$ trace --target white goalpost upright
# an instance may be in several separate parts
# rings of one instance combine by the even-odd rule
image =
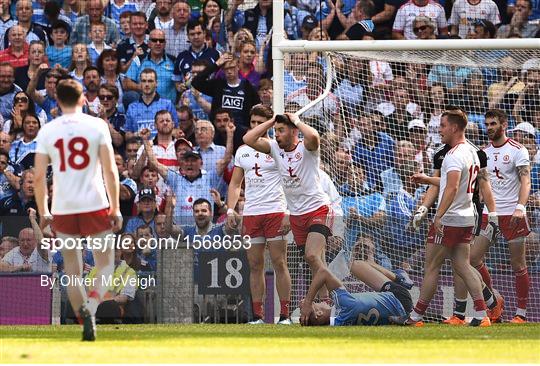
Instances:
[[[327,248],[326,257],[329,264],[343,248],[355,259],[372,260],[390,269],[405,268],[418,286],[422,279],[423,251],[427,225],[416,235],[415,244],[401,242],[407,229],[398,230],[403,221],[394,221],[396,189],[384,174],[393,169],[395,177],[405,160],[395,152],[397,147],[414,145],[415,153],[413,159],[426,174],[431,174],[433,152],[440,143],[437,127],[440,116],[446,105],[456,105],[468,113],[470,124],[467,137],[481,147],[488,143],[482,116],[486,110],[496,108],[506,110],[512,128],[520,123],[540,120],[540,38],[485,39],[336,41],[287,40],[284,21],[284,0],[274,0],[272,38],[273,88],[273,113],[294,112],[321,131],[321,167],[331,178],[342,197],[345,217],[351,204],[358,205],[361,222],[348,225],[343,235]],[[514,311],[516,304],[513,273],[509,264],[509,255],[506,242],[501,239],[492,245],[486,259],[495,287],[506,299],[506,321]],[[540,321],[540,248],[538,231],[527,239],[527,258],[531,283],[528,310],[529,320]],[[300,299],[305,295],[310,279],[309,268],[291,243],[288,258],[293,284],[291,309],[295,309]],[[434,319],[451,315],[454,293],[450,267],[445,264],[439,284],[440,289],[427,313]],[[364,157],[357,147],[362,135],[362,126],[369,126],[390,141],[392,147],[371,161],[361,161]],[[540,209],[530,211],[530,220],[537,231],[540,224]],[[315,62],[325,72],[313,81],[309,68]],[[352,292],[366,289],[347,277],[344,281]],[[420,146],[414,128],[421,126],[428,132]],[[410,192],[418,203],[422,189]],[[279,300],[274,289],[275,310],[279,310]],[[411,291],[415,299],[418,295],[418,287]],[[532,154],[537,150],[532,146],[527,146]]]

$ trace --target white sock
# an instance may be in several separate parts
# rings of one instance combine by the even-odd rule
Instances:
[[[516,315],[518,315],[525,318],[526,316],[526,309],[516,308]]]
[[[482,318],[487,317],[487,313],[486,310],[482,310],[480,311],[475,311],[475,318],[480,319],[484,319]]]
[[[421,321],[423,318],[423,316],[419,314],[415,311],[413,310],[410,315],[410,318],[415,321]]]
[[[92,297],[87,300],[86,305],[87,308],[92,315],[96,315],[95,314],[100,303],[99,300],[93,297]]]

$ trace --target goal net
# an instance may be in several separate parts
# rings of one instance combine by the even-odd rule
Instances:
[[[347,254],[346,258],[373,261],[391,270],[405,269],[414,281],[413,300],[417,300],[423,273],[425,245],[428,224],[433,218],[434,208],[418,232],[409,227],[412,215],[421,202],[427,187],[410,183],[409,177],[416,172],[432,173],[434,153],[441,143],[438,129],[442,112],[451,105],[463,109],[468,117],[467,138],[479,147],[485,147],[488,141],[484,120],[485,111],[494,108],[505,110],[509,118],[509,135],[527,147],[533,164],[538,164],[537,139],[532,128],[538,128],[540,119],[540,52],[536,50],[492,50],[488,51],[413,51],[337,52],[322,53],[312,52],[285,54],[284,92],[285,111],[295,112],[319,96],[325,88],[329,76],[332,80],[331,93],[300,115],[303,120],[321,133],[321,168],[331,179],[342,201],[335,204],[342,208],[344,228],[335,232],[337,236],[331,239],[326,252],[326,262],[331,263],[341,251]],[[527,311],[530,321],[540,321],[540,268],[538,187],[534,185],[528,207],[528,217],[532,232],[526,240],[528,269],[531,280]],[[516,307],[515,276],[511,267],[507,243],[501,238],[489,248],[485,261],[493,278],[493,285],[506,300],[503,321],[513,317]],[[429,318],[438,319],[452,314],[454,296],[451,267],[448,262],[442,268],[438,291],[427,312]],[[293,310],[305,294],[310,282],[309,267],[291,242],[288,261],[293,281]],[[366,289],[354,279],[346,276],[345,281],[352,292],[359,292]],[[472,315],[473,306],[469,297],[468,316]],[[330,268],[340,268],[335,263]]]

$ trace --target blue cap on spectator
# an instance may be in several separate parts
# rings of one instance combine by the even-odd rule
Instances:
[[[310,15],[306,15],[308,16],[305,16],[302,22],[302,28],[305,28],[311,31],[312,30],[317,27],[317,22],[314,16]]]
[[[189,151],[185,153],[183,157],[185,158],[183,159],[193,158],[197,158],[202,159],[202,157],[200,153],[196,151]]]
[[[152,188],[142,188],[138,195],[139,196],[138,199],[140,201],[145,198],[149,198],[150,199],[155,200],[155,196],[154,192]]]

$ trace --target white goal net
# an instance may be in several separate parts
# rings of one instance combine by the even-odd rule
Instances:
[[[321,169],[329,175],[341,197],[340,205],[344,213],[345,229],[328,246],[326,259],[329,264],[342,248],[354,259],[373,261],[392,270],[405,269],[417,284],[412,290],[413,298],[417,299],[423,271],[425,239],[434,210],[419,232],[408,228],[412,215],[420,203],[427,187],[412,184],[408,179],[415,171],[431,175],[433,154],[440,144],[438,129],[441,114],[450,104],[467,112],[469,122],[467,138],[481,148],[488,143],[484,120],[485,111],[496,108],[504,110],[509,118],[509,135],[527,147],[533,166],[533,187],[528,207],[528,217],[532,232],[526,240],[528,269],[531,282],[527,310],[528,319],[540,322],[540,248],[539,239],[540,217],[538,177],[538,128],[540,124],[540,52],[536,50],[493,50],[489,51],[417,51],[329,52],[329,61],[321,53],[311,52],[285,54],[285,111],[295,112],[322,93],[331,69],[332,91],[320,102],[301,114],[303,121],[318,129],[321,135]],[[506,300],[504,320],[510,319],[516,308],[515,276],[512,270],[506,241],[500,239],[490,249],[485,260],[493,279],[493,285]],[[435,319],[451,315],[454,295],[451,269],[448,263],[442,269],[438,292],[426,314]],[[309,268],[292,242],[289,248],[289,266],[293,280],[292,309],[305,294],[310,281]],[[363,290],[355,280],[347,277],[346,281],[353,291]],[[469,303],[468,312],[474,308]]]

